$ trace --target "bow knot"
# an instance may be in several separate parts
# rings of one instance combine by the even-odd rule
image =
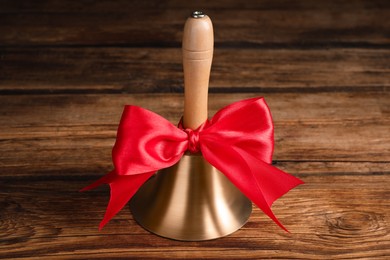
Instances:
[[[111,189],[111,197],[104,217],[100,225],[100,229],[125,206],[135,193],[157,170],[169,167],[177,163],[186,151],[193,153],[202,152],[202,156],[212,165],[226,176],[239,190],[251,200],[278,225],[286,230],[274,215],[270,207],[274,201],[293,188],[303,182],[297,178],[286,173],[271,165],[274,142],[273,125],[272,118],[268,107],[263,98],[252,98],[234,103],[218,111],[213,118],[194,130],[183,128],[181,121],[178,128],[162,117],[148,110],[135,106],[125,106],[121,121],[118,128],[117,139],[112,152],[115,169],[92,184],[82,190],[88,190],[104,183],[109,184]]]
[[[187,148],[190,153],[196,153],[200,152],[199,135],[199,131],[187,128],[183,131],[186,132],[188,136],[188,148]]]

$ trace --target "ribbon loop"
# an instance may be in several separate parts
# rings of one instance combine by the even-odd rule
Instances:
[[[111,196],[104,218],[100,225],[100,229],[122,209],[135,193],[157,170],[169,167],[177,163],[185,152],[197,153],[201,151],[204,158],[212,165],[220,171],[244,194],[250,199],[266,214],[283,229],[287,230],[274,215],[270,207],[274,201],[293,188],[303,183],[301,180],[276,168],[271,165],[274,142],[273,123],[269,109],[263,98],[253,98],[234,103],[218,111],[214,117],[194,130],[183,128],[181,120],[177,128],[164,118],[152,112],[136,106],[125,106],[121,121],[118,128],[117,139],[113,149],[113,160],[115,169],[108,174],[82,190],[92,189],[104,183],[110,184]]]

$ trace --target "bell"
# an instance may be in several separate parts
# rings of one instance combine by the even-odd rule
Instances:
[[[244,225],[250,216],[252,209],[251,201],[244,196],[224,175],[206,161],[201,154],[185,154],[178,163],[168,168],[159,171],[146,182],[133,197],[130,202],[130,206],[134,219],[147,230],[158,235],[176,240],[191,241],[197,241],[215,239],[233,233]],[[187,20],[184,28],[183,41],[184,96],[183,127],[193,129],[198,128],[207,118],[208,85],[212,60],[214,39],[211,20],[201,12],[195,11]]]
[[[139,190],[132,199],[130,205],[133,216],[138,223],[146,229],[158,235],[178,240],[191,241],[209,240],[225,236],[232,233],[242,227],[250,216],[252,209],[251,202],[221,173],[211,165],[200,155],[184,155],[178,163],[171,167],[161,170],[147,181]]]

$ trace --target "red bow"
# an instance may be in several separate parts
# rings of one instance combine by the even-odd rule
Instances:
[[[287,230],[277,219],[270,208],[273,202],[291,189],[303,182],[299,179],[286,173],[271,165],[274,142],[273,124],[269,109],[263,98],[253,98],[234,103],[218,111],[214,117],[195,130],[183,129],[180,123],[178,128],[162,117],[152,112],[136,106],[125,106],[117,134],[117,139],[112,153],[115,169],[89,186],[85,187],[82,191],[94,188],[104,183],[109,183],[111,190],[110,200],[104,217],[99,227],[100,229],[123,208],[145,181],[149,179],[157,170],[169,167],[177,163],[187,150],[193,153],[200,151],[205,159],[220,171],[244,194],[283,229]]]

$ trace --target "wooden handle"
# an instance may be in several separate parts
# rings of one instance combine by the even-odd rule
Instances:
[[[184,27],[182,50],[183,54],[184,84],[184,90],[185,96],[184,103],[183,126],[187,128],[194,129],[198,128],[201,124],[207,120],[208,114],[207,110],[208,102],[208,86],[213,54],[213,47],[214,43],[213,28],[210,18],[200,12],[195,12],[187,20]]]

